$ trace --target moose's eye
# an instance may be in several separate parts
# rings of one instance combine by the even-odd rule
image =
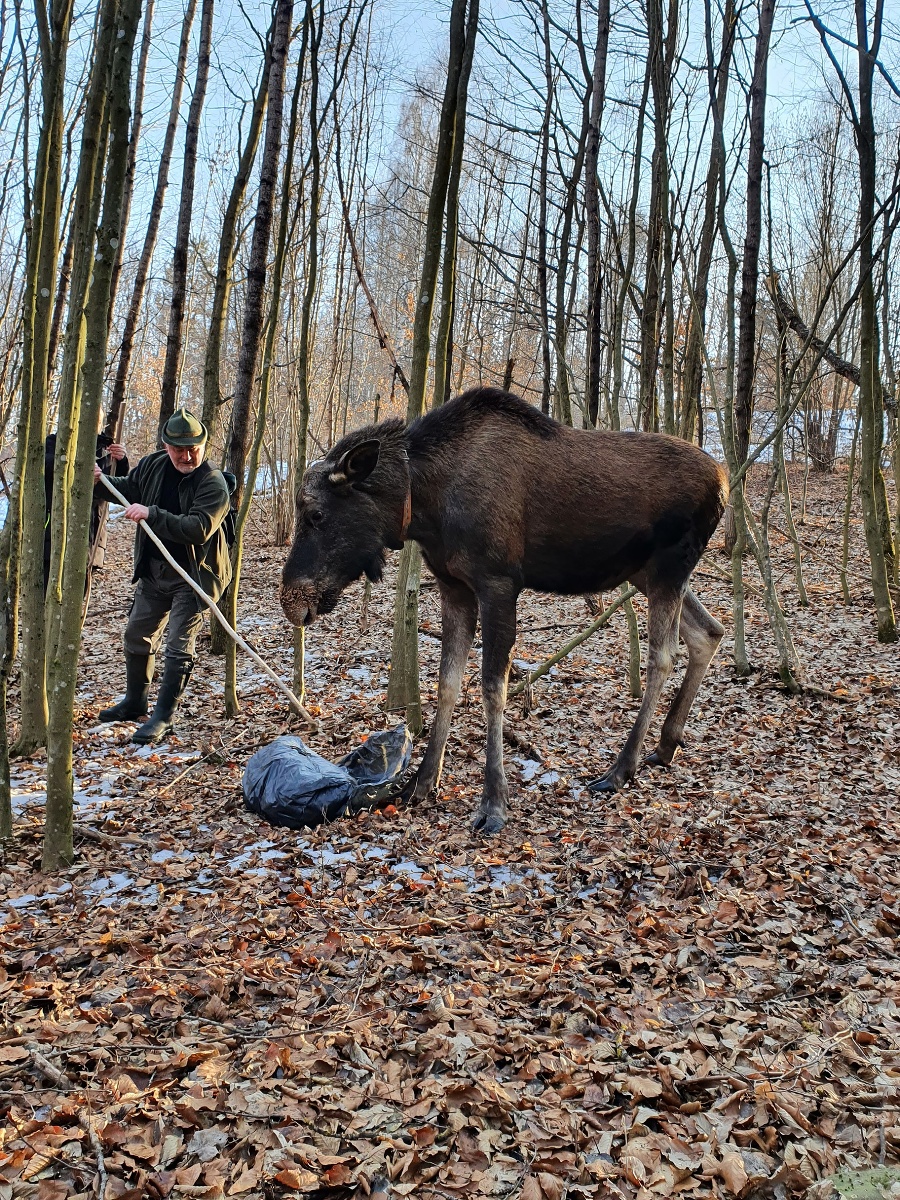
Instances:
[[[324,518],[324,513],[318,509],[310,509],[307,513],[307,519],[311,525],[318,525]]]

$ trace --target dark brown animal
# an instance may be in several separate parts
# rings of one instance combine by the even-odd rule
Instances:
[[[724,630],[688,588],[688,581],[722,514],[727,494],[726,476],[713,458],[689,443],[664,435],[572,430],[507,392],[483,388],[470,391],[408,426],[395,419],[351,433],[306,471],[298,499],[296,537],[283,573],[282,607],[294,625],[307,625],[334,608],[343,589],[365,572],[373,581],[380,579],[387,548],[399,549],[408,537],[418,542],[440,588],[443,628],[437,711],[412,794],[419,799],[438,786],[453,709],[479,618],[482,626],[482,681],[487,730],[484,787],[474,826],[490,833],[501,829],[507,818],[508,787],[503,765],[502,724],[519,594],[525,588],[561,594],[599,593],[629,580],[647,596],[649,652],[643,701],[634,726],[613,766],[590,786],[597,791],[615,791],[634,776],[647,730],[676,657],[679,634],[689,650],[685,677],[668,711],[651,761],[668,765],[682,742],[686,718]]]

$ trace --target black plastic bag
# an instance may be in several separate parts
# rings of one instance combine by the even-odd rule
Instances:
[[[371,808],[398,789],[409,766],[412,750],[412,737],[404,724],[394,729],[374,734],[335,764],[315,753],[296,735],[284,735],[254,754],[246,764],[242,782],[245,805],[271,824],[298,828],[311,827]]]

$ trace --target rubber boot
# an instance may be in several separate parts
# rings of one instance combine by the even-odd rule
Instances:
[[[192,661],[175,661],[166,659],[156,703],[151,718],[138,728],[132,736],[132,742],[140,744],[155,744],[167,736],[173,730],[173,718],[190,676],[193,665]]]
[[[97,718],[101,722],[111,722],[142,719],[148,714],[148,695],[154,671],[155,656],[126,653],[126,696],[117,703],[100,711]]]

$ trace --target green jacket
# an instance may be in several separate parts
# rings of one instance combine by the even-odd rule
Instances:
[[[163,449],[143,457],[126,476],[110,478],[114,485],[130,503],[141,503],[149,509],[147,524],[158,537],[187,546],[190,574],[213,600],[217,600],[230,582],[232,571],[228,544],[222,524],[230,508],[229,490],[223,473],[205,461],[194,471],[183,477],[179,485],[179,498],[183,514],[175,514],[157,506],[169,458]],[[134,555],[134,582],[146,574],[151,542],[142,526],[137,526]],[[97,484],[97,494],[109,500],[111,496],[102,483]]]

